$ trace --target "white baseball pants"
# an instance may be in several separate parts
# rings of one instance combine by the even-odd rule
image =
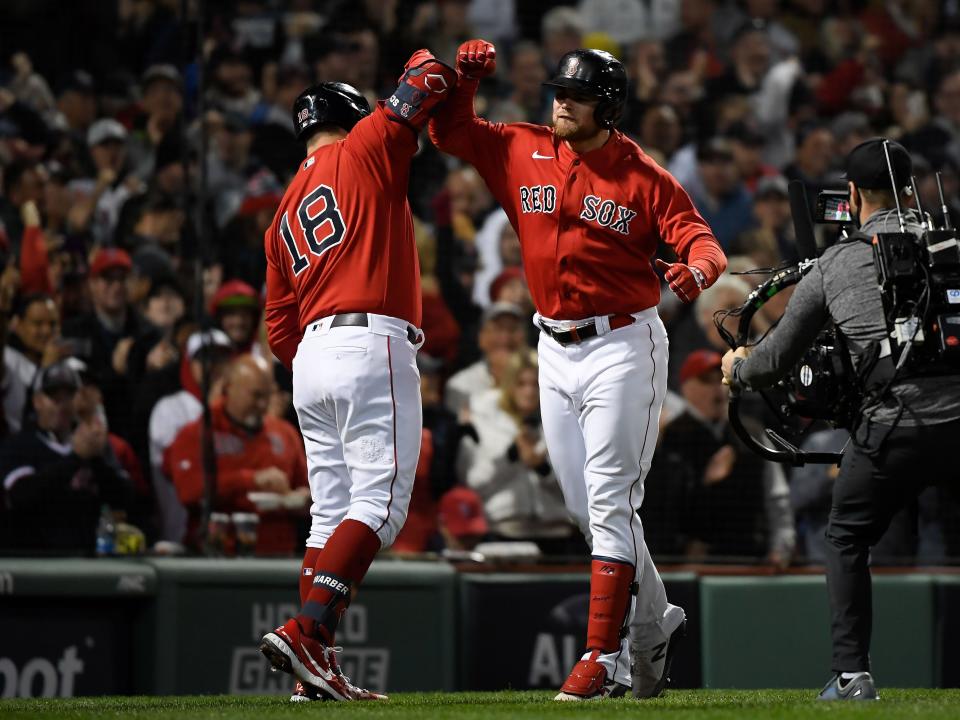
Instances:
[[[635,567],[639,591],[630,611],[631,624],[655,629],[663,623],[668,606],[664,586],[646,545],[638,512],[644,495],[644,478],[650,467],[656,444],[661,406],[666,393],[668,346],[666,331],[654,307],[635,314],[635,323],[565,347],[543,332],[539,341],[539,379],[543,428],[550,460],[563,492],[566,507],[583,532],[594,556],[629,562]],[[599,657],[615,681],[631,686],[629,644],[626,637],[620,652]]]
[[[332,316],[309,324],[293,361],[293,398],[305,444],[312,503],[312,524],[307,546],[321,548],[342,520],[351,519],[366,523],[378,536],[384,549],[392,544],[406,518],[421,444],[422,412],[416,354],[424,335],[417,328],[418,344],[408,340],[408,322],[387,316],[368,314],[368,326],[331,326]]]

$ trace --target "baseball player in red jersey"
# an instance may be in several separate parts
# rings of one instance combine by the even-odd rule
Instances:
[[[479,79],[495,70],[495,49],[483,40],[471,40],[459,47],[457,65],[461,79],[454,96],[430,122],[430,135],[437,147],[475,165],[518,232],[527,280],[537,311],[534,321],[539,325],[540,387],[545,439],[566,503],[590,543],[593,558],[586,651],[562,687],[557,700],[579,700],[623,695],[631,686],[636,697],[658,696],[666,685],[672,653],[686,623],[682,608],[668,604],[664,587],[645,544],[639,516],[644,480],[654,451],[667,375],[667,335],[656,311],[660,290],[651,261],[660,239],[671,245],[681,262],[661,264],[670,287],[684,302],[690,302],[725,270],[726,260],[710,229],[679,184],[615,127],[627,96],[624,66],[609,54],[598,50],[577,50],[562,57],[557,75],[547,83],[555,89],[553,128],[523,123],[495,125],[475,116],[472,103]]]
[[[379,549],[390,546],[405,520],[419,453],[422,421],[416,353],[422,342],[419,268],[407,192],[411,159],[418,148],[417,134],[434,108],[450,96],[458,75],[423,49],[411,56],[396,92],[371,111],[361,93],[343,83],[322,83],[305,90],[292,107],[298,138],[307,143],[307,156],[285,194],[264,242],[267,261],[266,323],[272,352],[293,371],[293,399],[306,447],[312,503],[312,523],[301,575],[302,608],[297,616],[264,637],[259,648],[274,666],[299,678],[304,689],[292,699],[326,698],[337,700],[378,699],[384,697],[353,686],[340,672],[333,649],[337,624]]]

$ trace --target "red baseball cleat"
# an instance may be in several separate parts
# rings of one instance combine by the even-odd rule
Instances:
[[[607,681],[607,669],[595,659],[601,654],[595,650],[588,659],[582,660],[576,664],[555,699],[559,701],[579,701],[621,697],[628,691],[628,687],[614,681]]]
[[[295,618],[291,619],[282,626],[264,636],[259,646],[259,650],[268,660],[274,669],[293,674],[304,683],[320,690],[327,694],[331,700],[351,701],[356,699],[351,686],[343,680],[343,676],[333,671],[328,660],[328,648],[321,642],[304,634]]]

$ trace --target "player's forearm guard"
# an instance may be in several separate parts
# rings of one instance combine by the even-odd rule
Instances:
[[[425,125],[436,106],[448,98],[456,85],[458,75],[454,69],[435,59],[430,59],[408,69],[402,77],[399,86],[385,103],[384,108],[395,117],[419,130]]]

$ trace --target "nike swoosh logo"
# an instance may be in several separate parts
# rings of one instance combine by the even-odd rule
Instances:
[[[539,151],[534,151],[531,157],[534,159],[554,159],[554,156],[547,156],[541,155],[540,156]]]
[[[300,647],[313,666],[313,670],[320,671],[318,676],[326,680],[333,680],[333,672],[325,671],[323,669],[311,655],[301,642]]]

